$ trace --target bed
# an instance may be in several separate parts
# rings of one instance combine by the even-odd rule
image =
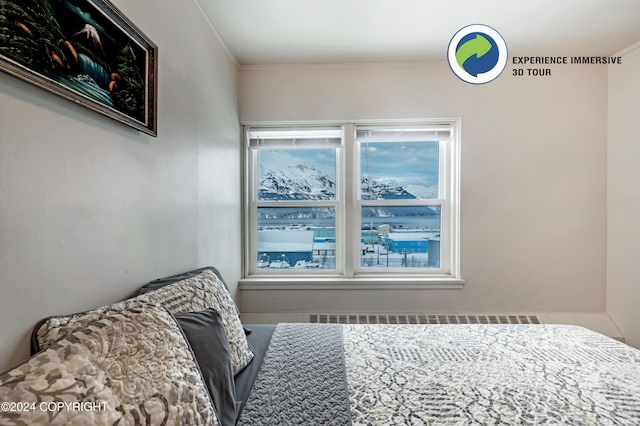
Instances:
[[[556,325],[383,325],[279,324],[276,328],[267,352],[239,421],[240,425],[293,424],[376,425],[473,424],[640,425],[640,359],[637,351],[621,343],[580,327]]]
[[[304,324],[244,325],[217,269],[209,267],[149,282],[130,299],[87,312],[45,318],[35,327],[32,339],[33,356],[21,365],[0,375],[0,402],[14,410],[0,410],[0,424],[187,424],[234,425],[487,425],[510,424],[640,425],[640,350],[578,326],[471,324],[429,325]],[[58,405],[41,405],[58,400]]]

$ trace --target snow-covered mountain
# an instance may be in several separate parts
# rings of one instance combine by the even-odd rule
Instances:
[[[434,185],[427,187],[416,185],[407,185],[406,190],[417,198],[424,199],[431,199],[438,198],[438,186]]]
[[[259,158],[259,200],[327,200],[334,199],[336,193],[335,172],[332,168],[314,165],[294,156],[283,150],[261,150]],[[367,200],[384,199],[402,199],[433,198],[437,196],[437,186],[426,187],[415,185],[411,185],[405,188],[396,183],[383,182],[373,179],[361,177],[362,198]],[[384,211],[376,213],[384,216]],[[417,211],[424,212],[424,208]],[[394,216],[390,212],[388,216]]]
[[[312,165],[294,157],[285,151],[277,150],[261,150],[259,158],[259,198],[263,200],[275,199],[284,200],[324,200],[335,199],[336,190],[335,179],[335,172],[329,169]]]
[[[385,199],[415,199],[417,197],[409,192],[401,186],[395,183],[385,183],[372,179],[361,177],[361,183],[362,199],[366,200]]]

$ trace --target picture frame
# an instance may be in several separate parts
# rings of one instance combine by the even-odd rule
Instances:
[[[10,74],[55,94],[91,109],[152,136],[157,137],[157,46],[114,6],[107,0],[0,0],[0,70]]]

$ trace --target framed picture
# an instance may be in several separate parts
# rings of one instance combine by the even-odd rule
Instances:
[[[153,136],[157,136],[157,47],[109,2],[105,0],[0,0],[0,69],[47,90],[87,107]]]

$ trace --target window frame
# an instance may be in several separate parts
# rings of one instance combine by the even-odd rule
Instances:
[[[438,197],[433,199],[425,199],[373,200],[364,200],[360,198],[362,193],[360,175],[361,165],[360,161],[361,157],[359,148],[362,144],[355,138],[353,142],[356,150],[355,158],[354,173],[358,173],[357,192],[353,202],[357,208],[354,216],[353,235],[351,239],[358,238],[358,233],[362,228],[362,217],[359,213],[363,207],[372,206],[387,206],[391,207],[398,206],[437,206],[441,207],[440,239],[441,243],[439,268],[395,268],[373,269],[361,267],[361,262],[355,262],[354,274],[363,276],[384,274],[389,276],[400,275],[405,275],[409,276],[422,274],[435,275],[449,274],[449,251],[451,227],[451,221],[447,214],[450,207],[448,190],[449,186],[448,172],[450,151],[452,134],[448,125],[441,130],[449,131],[448,140],[438,140],[439,155],[438,180]],[[360,126],[356,125],[354,131],[359,127],[371,128],[375,131],[376,127],[385,128],[389,127],[396,128],[402,127],[407,128],[427,128],[437,130],[441,123],[433,124],[421,123],[417,126],[404,123],[397,126],[387,126],[389,124]],[[359,253],[358,247],[354,247],[355,253]]]
[[[244,126],[245,142],[244,150],[248,165],[243,172],[243,177],[249,185],[245,189],[247,210],[248,214],[242,215],[250,219],[245,224],[246,233],[243,247],[245,276],[275,276],[310,275],[327,275],[340,276],[339,271],[343,270],[344,256],[344,244],[340,244],[336,241],[335,254],[335,269],[322,269],[298,270],[288,269],[284,275],[281,270],[273,269],[258,269],[257,264],[257,258],[254,253],[258,254],[258,209],[266,207],[278,208],[295,207],[304,208],[331,207],[335,208],[335,216],[336,240],[339,235],[345,235],[343,215],[344,207],[344,187],[342,183],[344,179],[344,172],[341,158],[344,145],[344,129],[342,125],[332,125],[324,126],[315,124],[290,126],[302,131],[313,130],[339,128],[342,136],[340,146],[336,148],[336,191],[335,200],[280,200],[274,201],[258,199],[258,149],[252,149],[250,138],[251,129],[256,128],[264,131],[279,129],[284,126]]]
[[[239,283],[241,289],[283,289],[344,288],[461,288],[464,283],[460,273],[460,162],[461,118],[443,119],[389,120],[360,120],[333,122],[320,121],[270,122],[242,122],[242,167],[243,189],[242,215],[242,277]],[[446,126],[451,134],[447,142],[440,142],[439,169],[439,193],[437,199],[406,200],[360,200],[360,157],[356,140],[356,130],[361,126]],[[336,127],[342,128],[341,146],[336,149],[336,201],[303,200],[299,201],[257,201],[258,181],[257,151],[250,146],[250,132],[255,129],[294,128],[321,128]],[[419,205],[441,205],[441,239],[440,268],[386,268],[374,269],[361,267],[360,258],[361,206],[366,205],[408,205],[407,200]],[[257,213],[260,206],[281,207],[290,206],[311,207],[331,205],[336,207],[336,269],[286,270],[288,271],[257,269]]]

